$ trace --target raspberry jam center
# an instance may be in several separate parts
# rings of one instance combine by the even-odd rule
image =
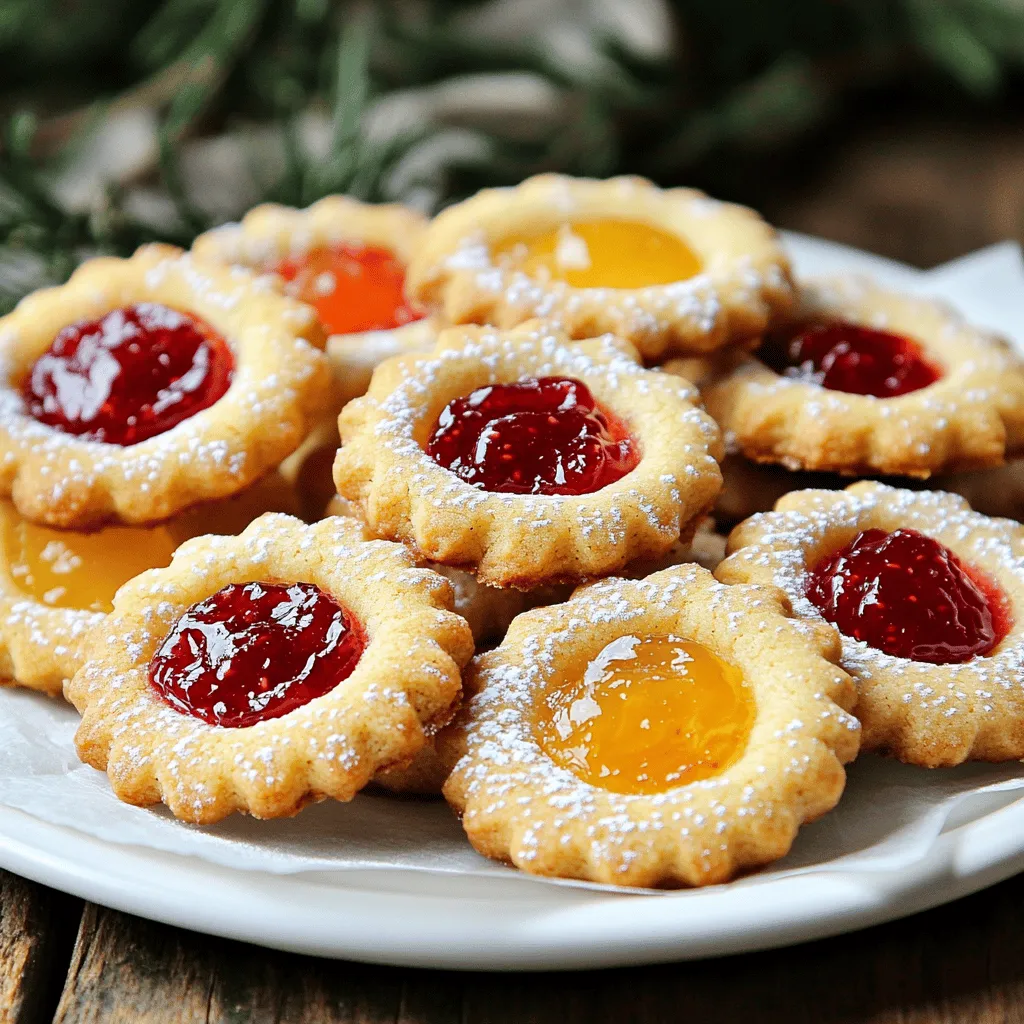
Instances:
[[[892,398],[927,387],[941,377],[941,372],[924,358],[919,345],[908,337],[845,322],[809,326],[786,341],[771,343],[765,348],[765,362],[785,375],[812,381],[829,390],[881,398]]]
[[[274,271],[287,282],[289,292],[315,308],[322,325],[329,334],[344,334],[378,330],[391,330],[420,319],[426,314],[407,301],[404,291],[405,268],[392,252],[382,247],[351,244],[313,247],[302,256],[284,259]]]
[[[577,495],[594,492],[628,474],[639,462],[639,449],[623,424],[600,408],[587,386],[573,378],[547,377],[482,387],[449,403],[441,414],[425,448],[430,457],[464,481],[483,490],[508,493]]]
[[[616,288],[627,289],[664,285],[691,278],[702,271],[702,261],[679,236],[639,221],[609,218],[597,220],[566,223],[538,235],[506,238],[495,252],[499,262],[511,264],[535,279],[563,281],[576,288]]]
[[[755,699],[738,670],[697,642],[673,638],[624,636],[612,642],[588,665],[582,678],[552,694],[542,703],[535,722],[535,733],[542,748],[556,762],[587,783],[616,793],[651,794],[719,775],[739,758],[746,746],[755,716]]]
[[[169,705],[210,724],[230,728],[241,728],[284,715],[331,691],[354,671],[366,645],[364,630],[354,616],[312,583],[279,584],[254,582],[228,585],[210,597],[190,607],[175,624],[149,663],[149,682]]]
[[[50,607],[109,613],[115,592],[126,582],[146,570],[168,565],[178,542],[166,526],[143,528],[113,526],[89,533],[55,530],[24,520],[8,502],[1,502],[0,509],[3,527],[2,540],[7,571],[16,588],[28,598]]]
[[[97,441],[128,447],[165,432],[223,397],[231,381],[233,358],[224,340],[196,316],[151,302],[115,309],[98,320],[76,323],[61,330],[45,353],[36,360],[22,389],[29,414],[39,421],[64,432]]]
[[[960,561],[954,553],[940,543],[912,529],[898,529],[890,533],[878,528],[861,532],[845,547],[823,559],[812,571],[806,589],[807,597],[843,634],[896,657],[936,664],[960,663],[989,653],[1008,633],[1010,622],[1005,599],[993,582]]]

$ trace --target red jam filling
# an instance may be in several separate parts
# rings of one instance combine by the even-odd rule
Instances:
[[[483,490],[506,493],[579,495],[596,491],[627,475],[639,462],[639,449],[623,424],[600,408],[587,386],[573,378],[547,377],[482,387],[449,403],[441,414],[425,448],[430,457],[468,483]]]
[[[955,554],[935,540],[911,529],[898,529],[890,533],[878,528],[861,532],[849,544],[822,560],[812,571],[806,590],[807,597],[842,633],[893,656],[936,664],[960,663],[989,653],[1008,633],[1010,621],[1005,598],[993,582],[958,559]]]
[[[60,331],[46,352],[36,360],[22,389],[30,416],[63,432],[106,443],[129,446],[165,432],[220,399],[229,388],[233,366],[232,354],[223,339],[197,317],[151,302],[112,310],[101,319],[69,325]]]
[[[313,248],[300,257],[286,259],[275,268],[275,272],[291,285],[289,290],[300,299],[314,307],[323,326],[329,334],[345,334],[376,330],[391,330],[420,319],[426,315],[408,302],[404,294],[405,268],[392,252],[382,247],[341,244]]]
[[[830,390],[882,398],[892,398],[926,387],[940,378],[941,372],[925,359],[919,346],[907,337],[844,322],[808,326],[781,344],[769,345],[766,349],[766,362],[781,372],[813,381]]]
[[[354,671],[366,644],[364,631],[353,615],[311,583],[276,584],[255,582],[228,585],[207,599],[190,607],[172,628],[149,663],[149,681],[164,700],[174,708],[218,727],[241,728],[282,716],[331,691]]]

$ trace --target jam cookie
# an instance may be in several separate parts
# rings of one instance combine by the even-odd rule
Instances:
[[[717,201],[689,188],[662,190],[643,178],[623,177],[600,181],[545,174],[529,179],[513,189],[488,189],[436,216],[409,267],[409,293],[452,323],[489,323],[508,328],[535,317],[557,320],[572,337],[584,338],[611,331],[630,340],[649,363],[673,353],[705,352],[744,342],[758,335],[793,304],[788,262],[775,232],[752,210]]]
[[[797,614],[812,622],[831,621],[843,637],[842,665],[858,682],[857,714],[863,724],[865,749],[885,750],[905,762],[931,767],[959,764],[968,759],[997,761],[1024,758],[1024,688],[1021,681],[1024,640],[1017,609],[1024,607],[1024,526],[975,513],[961,497],[943,492],[902,490],[863,481],[843,491],[800,491],[780,499],[775,512],[755,516],[735,529],[729,540],[730,555],[716,571],[724,581],[773,583],[785,590]]]
[[[428,223],[422,215],[402,205],[373,205],[343,196],[329,196],[302,210],[269,203],[252,209],[239,223],[223,225],[200,236],[192,246],[197,259],[232,265],[275,275],[288,294],[314,307],[327,337],[326,350],[339,385],[339,406],[366,391],[374,367],[390,356],[432,348],[436,329],[422,309],[405,297],[405,269],[421,241]]]
[[[726,537],[718,532],[716,520],[707,515],[699,524],[690,542],[677,541],[665,555],[655,560],[642,559],[631,564],[622,571],[621,575],[633,579],[640,579],[653,573],[673,566],[694,563],[713,571],[725,556],[726,544]]]
[[[84,263],[64,286],[33,292],[0,322],[0,350],[5,364],[0,384],[0,494],[11,496],[20,513],[33,521],[66,528],[90,528],[111,520],[133,525],[162,520],[191,505],[237,493],[283,460],[326,413],[331,379],[318,326],[309,308],[270,291],[245,271],[197,265],[178,249],[145,245],[130,259],[98,258]]]
[[[681,379],[642,368],[629,346],[610,335],[573,344],[545,322],[530,322],[510,331],[468,326],[442,331],[434,352],[391,359],[376,370],[368,394],[350,403],[339,418],[343,443],[333,468],[339,494],[357,503],[374,534],[410,544],[423,558],[474,571],[482,583],[526,590],[551,582],[566,582],[614,572],[638,557],[659,557],[681,538],[688,539],[713,501],[720,484],[718,429],[695,403],[696,393]]]
[[[452,585],[454,611],[468,621],[476,644],[485,644],[501,640],[513,619],[523,611],[542,603],[551,603],[569,596],[569,591],[561,587],[545,587],[529,592],[489,586],[479,582],[473,574],[463,570],[424,560],[422,565],[446,577]],[[362,512],[354,503],[335,495],[327,507],[325,515],[345,515],[362,522]],[[363,524],[367,541],[375,537]]]
[[[87,533],[54,529],[25,520],[8,500],[0,500],[0,684],[9,683],[59,696],[63,684],[81,664],[81,645],[87,634],[110,611],[116,589],[144,570],[168,565],[176,547],[185,540],[205,533],[238,534],[263,511],[295,511],[296,503],[293,491],[277,474],[269,474],[236,496],[196,506],[161,524],[144,527],[111,526]]]
[[[708,409],[741,453],[756,461],[778,463],[792,469],[831,471],[848,475],[903,475],[928,478],[932,474],[998,464],[1024,444],[1024,363],[1005,341],[972,327],[941,302],[889,292],[860,277],[811,282],[803,291],[801,309],[792,326],[768,336],[756,356],[742,356],[731,373],[701,388]]]
[[[741,455],[727,454],[721,463],[723,485],[715,506],[715,517],[723,523],[734,525],[756,513],[772,510],[779,499],[791,491],[812,488],[841,490],[850,483],[850,478],[831,473],[791,471],[780,465],[754,462]]]
[[[783,595],[773,587],[725,587],[702,568],[692,565],[670,569],[639,581],[605,580],[582,589],[568,602],[519,615],[499,648],[475,658],[465,680],[470,699],[437,741],[442,757],[455,765],[444,791],[477,851],[533,873],[633,886],[701,885],[725,881],[741,870],[776,860],[788,851],[800,825],[829,811],[839,799],[846,781],[843,766],[857,753],[859,725],[847,712],[856,695],[849,677],[835,665],[840,649],[834,629],[792,621]]]
[[[182,544],[169,567],[144,573],[118,590],[113,611],[91,636],[84,665],[66,686],[66,695],[84,716],[75,740],[82,761],[108,773],[116,796],[129,803],[148,805],[163,801],[178,818],[199,823],[214,822],[237,810],[263,818],[291,815],[313,799],[350,800],[380,769],[409,763],[436,728],[447,722],[460,695],[460,670],[473,652],[467,624],[452,612],[448,581],[417,566],[399,545],[364,541],[360,524],[338,516],[308,527],[290,516],[264,515],[237,538],[203,537]]]
[[[308,522],[314,522],[329,514],[350,514],[326,510],[336,495],[333,477],[333,462],[340,443],[336,415],[316,426],[298,449],[283,462],[279,468],[281,474],[293,487],[300,503],[302,517]]]

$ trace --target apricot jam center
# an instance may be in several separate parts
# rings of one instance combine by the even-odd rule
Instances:
[[[55,530],[23,520],[10,504],[2,503],[1,508],[4,554],[10,579],[27,598],[52,607],[109,613],[116,590],[127,581],[145,570],[169,565],[177,542],[166,527],[140,528],[114,526],[88,533]]]
[[[718,775],[734,763],[744,751],[755,717],[755,700],[739,671],[699,643],[667,636],[640,638],[626,635],[611,643],[588,665],[583,678],[551,694],[541,707],[534,728],[541,747],[556,762],[587,783],[616,793],[652,794]]]
[[[313,584],[302,582],[287,584],[252,582],[228,585],[205,600],[191,606],[174,625],[149,663],[149,681],[162,698],[175,709],[217,726],[237,729],[279,717],[331,691],[354,671],[366,645],[365,632],[352,614]]]
[[[497,249],[496,256],[535,278],[560,280],[579,288],[610,288],[629,289],[668,284],[693,277],[702,270],[701,260],[679,236],[638,221],[609,218],[599,220],[571,222],[538,235],[506,238]]]
[[[764,362],[778,371],[787,375],[812,381],[829,390],[891,399],[926,387],[941,378],[941,372],[925,359],[918,343],[907,337],[846,322],[833,322],[807,327],[789,339],[768,342],[764,351]]]
[[[628,474],[639,462],[639,449],[623,424],[600,407],[585,384],[572,378],[544,377],[482,387],[449,403],[441,413],[425,449],[431,458],[469,484],[487,491],[526,494],[581,494],[594,492]]]
[[[1011,624],[1005,597],[991,580],[960,561],[954,553],[940,543],[912,529],[898,529],[890,533],[876,528],[859,533],[849,544],[820,561],[812,571],[806,586],[807,598],[844,634],[893,656],[935,664],[957,664],[989,653],[1005,637]]]
[[[153,302],[115,309],[98,320],[76,323],[61,330],[45,353],[35,361],[23,386],[23,396],[30,416],[63,432],[106,443],[131,446],[168,430],[219,400],[229,388],[234,358],[224,340],[198,317]]]
[[[289,284],[289,291],[302,301],[314,307],[323,326],[330,335],[394,329],[422,318],[425,314],[407,300],[404,293],[405,268],[392,252],[382,247],[351,244],[313,247],[302,256],[283,260],[274,271]]]

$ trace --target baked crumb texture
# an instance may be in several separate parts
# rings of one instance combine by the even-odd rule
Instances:
[[[82,664],[82,649],[89,632],[105,618],[105,613],[49,605],[25,593],[13,578],[5,544],[0,543],[0,685],[20,686],[56,696],[61,696],[63,685]],[[164,524],[175,540],[185,540],[205,533],[232,534],[240,532],[255,518],[266,511],[295,512],[298,504],[292,488],[277,473],[271,472],[235,496],[193,506]],[[6,517],[18,518],[9,502],[0,500],[0,530],[4,529]]]
[[[795,322],[840,319],[910,337],[919,344],[926,358],[943,372],[939,380],[926,387],[891,399],[827,390],[813,381],[778,374],[752,355],[740,355],[726,369],[677,365],[677,372],[701,377],[701,390],[710,414],[722,425],[729,449],[755,461],[779,464],[791,470],[819,470],[851,475],[886,475],[922,477],[1000,464],[1024,445],[1024,363],[1007,341],[972,326],[945,304],[932,299],[904,295],[882,289],[867,278],[848,276],[803,284]]]
[[[315,247],[348,244],[379,246],[390,251],[405,265],[416,255],[428,225],[424,215],[399,204],[369,204],[344,196],[328,196],[302,210],[277,204],[262,204],[249,211],[240,222],[222,225],[197,237],[191,250],[198,261],[240,266],[268,275],[286,292],[288,287],[271,272],[285,258],[299,258]],[[337,408],[366,391],[374,366],[392,356],[431,348],[438,325],[428,317],[388,330],[328,335],[325,348],[337,381]]]

